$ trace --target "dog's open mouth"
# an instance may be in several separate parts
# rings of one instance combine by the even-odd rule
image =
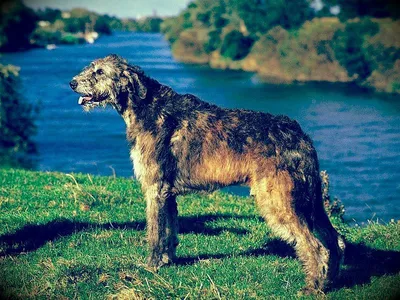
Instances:
[[[95,107],[99,105],[99,102],[95,100],[95,98],[91,95],[82,95],[79,97],[78,104],[86,108],[88,108]]]
[[[86,108],[97,107],[95,106],[100,106],[103,101],[107,99],[108,95],[107,93],[103,93],[99,95],[85,94],[81,94],[78,101],[78,104]]]
[[[93,103],[93,96],[89,95],[82,95],[84,96],[80,96],[78,102],[79,105],[84,105]]]

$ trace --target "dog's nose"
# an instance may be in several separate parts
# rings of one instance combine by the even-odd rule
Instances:
[[[76,80],[72,80],[69,84],[71,85],[69,86],[73,89],[76,89],[77,85],[78,87],[78,82]]]

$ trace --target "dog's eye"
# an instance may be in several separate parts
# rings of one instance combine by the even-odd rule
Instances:
[[[102,69],[99,69],[95,72],[99,75],[103,75],[104,73]]]

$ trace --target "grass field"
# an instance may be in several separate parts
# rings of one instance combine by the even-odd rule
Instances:
[[[154,298],[205,299],[294,298],[304,283],[304,275],[291,247],[272,236],[267,227],[257,214],[251,198],[243,198],[217,192],[210,195],[191,195],[179,199],[180,219],[180,242],[177,264],[164,267],[157,274],[146,268],[145,202],[136,181],[110,177],[95,177],[79,174],[46,173],[7,169],[0,169],[0,298],[98,299],[131,299]],[[400,225],[397,221],[386,225],[372,224],[362,228],[352,227],[336,222],[339,230],[345,235],[348,242],[346,257],[341,276],[326,296],[333,299],[390,299],[400,295]]]

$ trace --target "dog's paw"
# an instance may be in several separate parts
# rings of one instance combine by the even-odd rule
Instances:
[[[321,296],[326,295],[321,290],[313,288],[308,287],[303,287],[299,292],[298,290],[297,295],[298,297],[311,296]]]
[[[165,264],[162,260],[150,258],[148,258],[147,261],[147,268],[155,272],[157,272],[161,267],[165,265]]]
[[[150,256],[147,260],[147,267],[153,270],[154,271],[156,271],[161,268],[161,267],[172,263],[172,259],[166,254],[164,254],[160,256]]]

